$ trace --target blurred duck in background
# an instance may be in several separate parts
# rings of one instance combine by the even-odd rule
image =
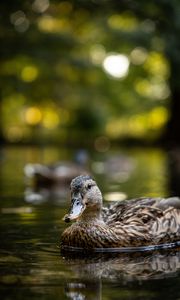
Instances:
[[[69,184],[73,178],[81,174],[85,174],[89,173],[89,169],[88,165],[89,157],[87,151],[83,150],[78,150],[75,155],[74,161],[60,161],[50,165],[35,163],[34,164],[30,163],[26,164],[24,168],[24,172],[26,179],[27,186],[25,190],[25,201],[29,203],[40,204],[49,200],[52,200],[59,203],[64,201],[63,200],[67,197],[67,193],[69,189]]]
[[[45,165],[37,163],[33,164],[29,163],[25,165],[24,170],[25,175],[28,179],[32,180],[34,186],[43,186],[50,187],[54,185],[55,184],[69,184],[73,178],[79,175],[80,174],[86,174],[88,171],[87,163],[88,161],[88,153],[84,150],[80,150],[76,153],[74,161],[62,161],[49,165]]]

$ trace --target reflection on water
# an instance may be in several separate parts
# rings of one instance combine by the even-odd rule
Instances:
[[[25,163],[41,163],[46,164],[56,161],[73,157],[73,152],[56,149],[8,148],[3,150],[1,158],[0,189],[1,200],[0,204],[1,220],[0,280],[0,292],[4,299],[27,299],[31,298],[38,299],[125,299],[161,299],[170,294],[173,300],[180,298],[179,282],[180,278],[180,253],[179,249],[164,250],[145,253],[112,253],[88,255],[60,253],[59,245],[60,235],[66,225],[61,220],[65,213],[69,204],[67,200],[69,188],[57,188],[61,193],[59,197],[57,191],[47,189],[48,197],[43,191],[36,193],[41,195],[42,201],[33,201],[27,197],[27,190],[31,196],[34,192],[33,187],[27,186],[24,177],[23,170]],[[110,178],[103,173],[92,171],[102,189],[103,193],[111,193],[120,191],[128,195],[128,197],[146,195],[153,196],[168,195],[168,181],[166,165],[166,154],[159,150],[149,150],[145,152],[137,149],[129,151],[115,152],[121,157],[127,158],[128,163],[133,161],[133,167],[124,168],[119,177]],[[101,158],[97,152],[90,155],[91,164],[103,165],[114,152]]]
[[[77,253],[70,256],[65,256],[65,260],[76,275],[80,278],[104,278],[112,280],[121,279],[125,282],[136,280],[142,280],[155,279],[162,278],[170,276],[180,270],[180,253],[178,250],[170,251],[165,251],[159,252],[155,251],[150,253],[142,253],[138,252],[132,253],[126,253],[100,254],[94,253],[93,257],[83,257],[81,256],[77,257]]]
[[[177,273],[180,269],[180,252],[176,251],[172,251],[170,252],[158,253],[156,252],[149,254],[136,253],[132,254],[122,254],[96,255],[90,258],[84,257],[70,257],[65,259],[69,267],[75,275],[75,279],[73,278],[67,283],[65,291],[67,296],[71,299],[101,299],[103,285],[102,283],[107,281],[114,282],[123,283],[123,286],[132,282],[141,282],[145,280],[162,279],[168,278],[177,275]],[[133,298],[137,298],[135,294]]]

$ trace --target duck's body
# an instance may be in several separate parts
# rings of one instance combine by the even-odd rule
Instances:
[[[162,244],[174,242],[180,240],[180,199],[175,197],[166,199],[158,198],[145,198],[122,201],[115,204],[107,208],[102,208],[102,198],[101,193],[94,180],[93,180],[88,176],[79,176],[73,180],[71,184],[72,202],[72,207],[70,213],[64,217],[66,222],[76,218],[76,222],[69,227],[63,232],[61,242],[63,246],[86,248],[108,248],[131,247]]]

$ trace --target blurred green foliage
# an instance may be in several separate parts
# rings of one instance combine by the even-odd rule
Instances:
[[[1,15],[0,37],[1,43],[0,55],[1,65],[0,72],[2,93],[0,103],[1,136],[10,142],[53,142],[70,143],[91,142],[100,137],[105,137],[109,141],[117,141],[130,138],[153,141],[159,138],[171,116],[172,107],[171,103],[176,100],[173,95],[179,92],[180,67],[180,58],[179,54],[180,46],[179,36],[180,26],[180,4],[177,0],[170,1],[164,0],[154,1],[110,1],[106,0],[76,1],[35,0],[31,1],[9,0],[0,3]]]

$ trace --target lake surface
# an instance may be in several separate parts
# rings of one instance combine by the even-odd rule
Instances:
[[[90,256],[73,254],[69,256],[60,252],[59,244],[61,233],[66,226],[61,219],[67,211],[69,203],[69,187],[65,184],[57,185],[48,189],[44,186],[34,189],[32,182],[24,176],[24,167],[29,163],[40,163],[47,164],[62,160],[73,160],[77,151],[72,151],[68,149],[25,147],[6,147],[1,149],[0,156],[1,171],[0,176],[1,237],[0,264],[0,284],[1,298],[6,299],[72,299],[76,300],[91,299],[165,299],[180,299],[180,252],[176,249],[157,252],[158,251],[143,253],[95,254]],[[103,193],[106,200],[120,200],[126,197],[130,198],[142,196],[167,196],[176,192],[172,190],[170,173],[167,153],[160,149],[121,149],[113,150],[107,153],[88,152],[89,159],[87,168],[96,179]]]

